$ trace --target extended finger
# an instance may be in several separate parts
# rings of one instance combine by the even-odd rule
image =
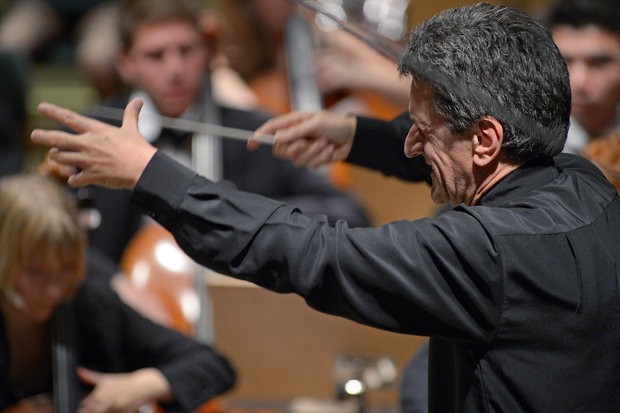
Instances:
[[[310,167],[315,167],[313,161],[328,145],[328,139],[322,138],[314,141],[303,151],[297,154],[293,161],[298,165],[306,165]]]
[[[275,156],[279,158],[286,159],[294,161],[297,157],[307,149],[308,145],[307,141],[302,140],[298,140],[290,143],[276,143],[272,148],[272,152]]]
[[[139,114],[143,105],[143,101],[138,98],[134,99],[126,106],[123,117],[122,127],[138,132],[138,120]]]
[[[77,373],[79,378],[84,382],[88,384],[94,385],[98,383],[102,376],[102,374],[98,372],[84,368],[84,367],[79,366],[76,370]]]
[[[257,149],[261,146],[261,142],[254,140],[251,137],[248,141],[246,146],[248,150],[253,151]]]
[[[35,143],[50,147],[56,147],[65,150],[78,151],[83,148],[82,136],[56,130],[49,130],[35,129],[31,134],[31,141]]]
[[[60,150],[54,147],[49,150],[48,154],[50,159],[62,165],[71,166],[82,168],[88,167],[85,163],[85,158],[79,151]]]
[[[42,115],[54,120],[71,129],[79,133],[83,133],[87,131],[95,131],[105,124],[96,120],[80,115],[74,111],[46,102],[44,102],[38,105],[38,110]]]
[[[281,129],[275,133],[274,141],[283,143],[290,142],[297,140],[306,140],[310,142],[314,141],[324,135],[325,129],[325,115],[321,112],[311,114],[307,114],[297,122],[292,123],[286,128]]]
[[[73,187],[81,187],[95,183],[95,179],[93,178],[91,173],[84,169],[83,157],[77,152],[61,151],[56,148],[52,148],[49,152],[49,157],[53,160],[63,165],[71,165],[83,168],[82,171],[78,172],[73,171],[72,174],[68,174],[67,183]],[[70,166],[66,168],[73,167]]]
[[[77,188],[86,186],[95,183],[95,179],[90,179],[84,171],[79,172],[72,175],[67,178],[67,184],[72,187]]]
[[[289,128],[293,125],[297,124],[312,116],[312,113],[304,112],[292,112],[287,114],[276,117],[268,121],[256,130],[254,136],[265,134],[276,134],[279,130],[282,135],[282,131]]]
[[[332,163],[334,159],[335,146],[330,143],[326,143],[326,145],[321,147],[320,151],[317,152],[308,162],[308,167],[314,169]]]

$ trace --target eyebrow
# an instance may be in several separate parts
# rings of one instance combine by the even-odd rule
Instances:
[[[413,124],[415,124],[418,128],[419,129],[424,130],[429,129],[431,125],[427,123],[422,122],[418,120],[416,120],[410,113],[409,118]]]
[[[586,57],[585,61],[592,62],[607,62],[612,61],[614,60],[614,56],[612,54],[608,53],[600,53],[602,54],[598,54]]]
[[[568,61],[577,60],[584,60],[589,62],[594,61],[609,61],[614,60],[614,54],[610,52],[598,52],[590,55],[582,56],[576,56],[569,54],[562,54],[563,58]]]

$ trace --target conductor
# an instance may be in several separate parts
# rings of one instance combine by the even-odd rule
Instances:
[[[275,133],[274,153],[313,166],[340,158],[409,180],[425,179],[430,171],[432,200],[451,203],[453,209],[433,219],[392,222],[378,228],[350,228],[342,221],[331,227],[324,217],[308,216],[282,203],[236,190],[229,182],[212,182],[170,160],[143,140],[136,129],[140,100],[129,103],[120,130],[46,103],[38,107],[41,113],[77,131],[81,135],[35,130],[31,140],[51,147],[50,156],[59,163],[82,168],[68,180],[74,186],[93,184],[133,189],[132,202],[173,232],[180,246],[196,261],[219,272],[250,281],[277,292],[300,294],[312,308],[376,327],[407,334],[430,336],[429,375],[429,412],[620,412],[620,197],[598,169],[584,158],[562,153],[572,108],[567,67],[547,29],[537,19],[510,8],[483,3],[447,10],[427,20],[413,32],[399,62],[401,73],[412,77],[408,117],[388,122],[329,114],[291,114],[268,122],[256,133]]]

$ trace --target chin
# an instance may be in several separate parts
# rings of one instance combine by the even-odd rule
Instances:
[[[187,99],[174,99],[170,98],[163,101],[158,107],[160,111],[161,115],[171,117],[179,117],[189,108],[190,104]]]
[[[174,118],[178,117],[182,115],[184,111],[183,110],[179,110],[177,105],[170,105],[163,107],[161,111],[160,111],[162,116],[170,117],[174,117]]]

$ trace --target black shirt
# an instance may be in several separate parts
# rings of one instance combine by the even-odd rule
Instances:
[[[256,283],[277,292],[296,292],[313,308],[387,330],[431,337],[429,364],[429,404],[431,412],[609,412],[620,410],[620,197],[598,169],[581,157],[563,154],[547,164],[521,166],[488,191],[475,207],[461,205],[434,219],[393,222],[378,228],[349,228],[342,220],[332,228],[324,217],[306,216],[292,207],[254,195],[243,193],[227,182],[212,183],[157,153],[144,171],[131,200],[174,233],[180,246],[196,261],[219,272]],[[359,125],[352,155],[381,153],[383,145],[395,146],[405,138],[399,134],[374,136],[363,120]],[[424,161],[390,155],[392,160],[383,166],[383,173],[420,177]],[[375,167],[382,167],[375,157],[368,162]],[[364,164],[361,155],[355,161]]]

